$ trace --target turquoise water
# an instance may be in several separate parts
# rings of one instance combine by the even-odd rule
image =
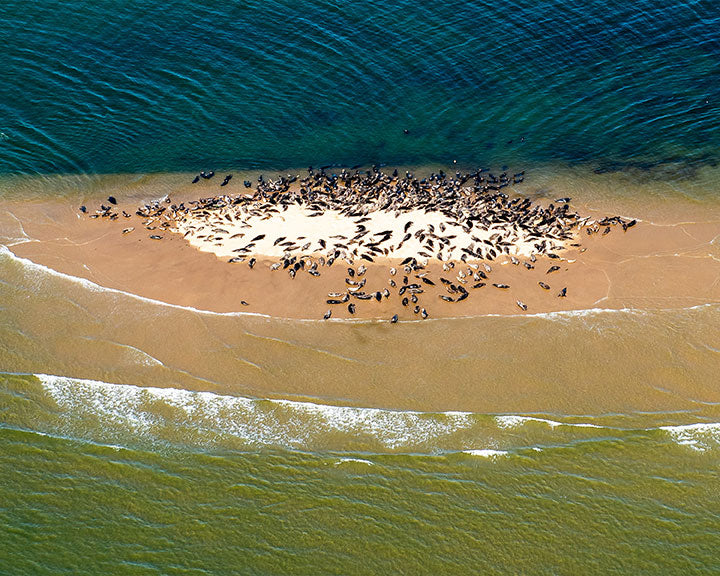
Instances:
[[[332,332],[298,322],[205,313],[146,300],[62,275],[11,255],[12,243],[27,241],[19,220],[1,230],[0,273],[0,574],[704,574],[720,572],[720,429],[716,378],[720,357],[716,303],[679,310],[570,313],[529,318],[476,318],[400,326],[395,338],[374,324],[335,324]],[[669,215],[677,198],[717,210],[718,179],[696,174],[720,160],[720,8],[713,2],[379,2],[165,2],[53,1],[0,3],[2,78],[0,85],[0,199],[35,201],[44,194],[76,203],[87,194],[97,197],[114,177],[140,186],[143,173],[231,169],[275,170],[334,164],[510,166],[536,171],[535,187],[553,190],[555,168],[563,165],[584,201],[594,193],[583,174],[625,170],[627,174],[595,199],[602,207],[647,197]],[[477,398],[479,386],[507,402],[505,388],[529,391],[513,405],[531,408],[508,412],[428,412],[396,409],[420,405],[452,381],[451,404],[494,405],[493,398]],[[346,398],[355,382],[394,406],[364,407]],[[330,392],[326,398],[304,396],[317,380]],[[23,181],[12,174],[54,176]]]
[[[580,5],[565,1],[464,3],[458,2],[215,2],[209,7],[187,1],[80,2],[4,2],[0,8],[4,75],[0,90],[0,172],[89,172],[192,171],[208,168],[284,168],[337,163],[421,164],[457,160],[473,164],[555,162],[580,162],[606,169],[633,163],[642,166],[673,159],[693,164],[717,161],[720,144],[720,9],[712,2],[587,2]]]

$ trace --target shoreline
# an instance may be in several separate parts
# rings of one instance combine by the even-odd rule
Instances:
[[[59,271],[14,253],[11,249],[16,244],[9,247],[4,245],[0,246],[0,256],[4,254],[26,267],[35,268],[45,273],[78,283],[95,291],[113,293],[142,301],[147,303],[205,315],[227,317],[251,317],[277,321],[289,321],[303,323],[326,323],[381,324],[386,322],[386,318],[358,317],[320,319],[316,318],[295,318],[242,310],[228,311],[224,312],[197,308],[154,299],[130,292],[98,284],[86,278]],[[565,308],[548,312],[487,313],[474,316],[464,315],[427,318],[428,322],[444,320],[468,320],[482,318],[533,318],[593,315],[607,313],[641,313],[647,311],[663,312],[682,311],[690,311],[720,304],[720,302],[703,302],[696,304],[668,308],[658,307],[649,308],[637,307],[624,307]],[[424,320],[412,318],[398,321],[404,323],[422,323]]]

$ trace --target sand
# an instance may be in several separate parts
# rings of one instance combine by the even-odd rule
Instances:
[[[274,241],[280,237],[290,240],[297,240],[296,245],[307,247],[304,253],[317,256],[328,252],[320,243],[321,239],[328,245],[335,243],[347,243],[356,233],[355,219],[351,219],[336,210],[328,210],[318,216],[315,211],[291,204],[286,210],[266,215],[247,215],[232,207],[219,210],[210,216],[189,218],[178,223],[177,232],[183,235],[190,244],[201,250],[211,252],[220,258],[238,256],[237,250],[247,245],[250,240],[258,236],[265,236],[260,240],[253,242],[252,254],[270,258],[281,258],[287,249],[281,244]],[[370,212],[363,219],[362,225],[368,229],[367,241],[378,237],[384,230],[392,233],[391,241],[385,243],[390,252],[384,257],[400,260],[410,257],[426,262],[440,254],[443,261],[459,260],[462,255],[461,248],[478,245],[496,235],[508,232],[506,226],[492,225],[487,229],[475,229],[469,234],[460,225],[447,224],[447,217],[441,213],[413,210],[399,214],[382,211]],[[428,254],[415,232],[431,229],[439,231],[442,224],[446,227],[441,236],[452,237],[451,245],[435,254]],[[529,256],[534,252],[533,239],[519,231],[511,230],[510,235],[513,245],[510,252],[515,255]],[[407,233],[412,235],[407,241],[401,242]],[[226,219],[226,215],[232,215],[232,222]],[[218,236],[214,231],[220,231],[222,235]]]
[[[161,231],[162,240],[149,239],[161,229],[146,230],[138,217],[108,221],[80,215],[78,205],[97,206],[111,193],[126,211],[169,192],[176,203],[219,191],[217,181],[201,188],[189,185],[192,175],[97,176],[75,193],[76,179],[17,178],[12,181],[17,193],[0,196],[0,243],[19,257],[96,284],[78,283],[4,256],[5,346],[0,350],[6,371],[41,372],[146,386],[162,386],[266,398],[303,399],[321,403],[430,411],[461,410],[486,413],[530,412],[584,414],[711,409],[718,402],[717,305],[720,300],[720,203],[701,203],[669,195],[656,201],[604,196],[577,175],[572,181],[589,187],[585,195],[550,181],[516,190],[542,202],[577,194],[572,207],[595,220],[616,212],[639,223],[626,233],[616,229],[605,236],[582,234],[581,248],[563,251],[560,271],[545,273],[557,260],[538,257],[533,271],[502,258],[491,262],[490,281],[512,285],[505,291],[488,284],[460,303],[443,302],[437,294],[447,294],[439,284],[420,296],[430,315],[426,321],[403,306],[396,292],[381,303],[358,301],[354,317],[342,306],[326,305],[327,292],[346,290],[347,264],[342,258],[318,277],[269,270],[277,258],[259,258],[253,268],[196,248],[179,234]],[[365,290],[389,286],[391,264],[398,268],[397,258],[367,263]],[[458,265],[450,273],[431,260],[427,270],[432,277],[458,278]],[[178,306],[229,314],[197,313]],[[560,287],[568,287],[566,299],[556,297]],[[118,290],[156,301],[127,296],[103,288]],[[321,320],[328,308],[334,309],[331,320]],[[395,312],[401,318],[397,325],[388,321]],[[529,310],[521,311],[515,300],[523,300]],[[551,285],[545,292],[537,282]]]
[[[292,280],[285,270],[270,270],[282,254],[282,247],[272,245],[278,236],[303,237],[317,249],[319,238],[352,233],[335,213],[311,218],[295,207],[266,219],[251,217],[245,224],[227,222],[223,241],[204,241],[200,227],[213,224],[193,218],[178,224],[177,230],[147,230],[138,216],[110,221],[80,215],[74,201],[39,199],[31,201],[4,200],[0,226],[10,251],[59,271],[87,279],[101,285],[169,303],[218,312],[243,312],[279,317],[320,320],[331,309],[332,319],[374,319],[387,321],[396,313],[401,321],[421,320],[414,307],[425,308],[430,318],[458,317],[494,314],[529,314],[598,308],[671,308],[720,301],[720,260],[717,255],[720,221],[686,222],[680,212],[676,223],[653,224],[642,220],[626,232],[616,226],[608,235],[580,233],[576,241],[582,246],[563,249],[559,260],[539,255],[530,263],[531,243],[519,237],[511,250],[517,264],[506,254],[491,262],[457,261],[453,270],[437,258],[428,258],[425,270],[404,274],[400,259],[417,253],[418,246],[410,241],[395,249],[371,262],[355,258],[339,259],[332,267],[318,266],[319,277],[301,271]],[[356,271],[361,262],[368,270],[351,281],[365,280],[362,292],[390,291],[390,298],[366,301],[351,298],[357,309],[350,315],[346,305],[329,305],[330,293],[346,293],[349,262]],[[392,229],[397,238],[407,221],[438,226],[437,215],[373,213],[365,224],[372,231]],[[264,233],[243,262],[228,263],[239,246]],[[460,292],[449,293],[440,277],[466,289],[470,296],[461,302],[445,302],[440,295],[457,298]],[[424,291],[403,307],[402,297],[413,297],[409,292],[397,295],[405,277]],[[133,214],[138,199],[119,199],[119,207]],[[198,192],[188,186],[172,201],[189,200]],[[460,230],[446,230],[445,235],[455,234],[454,246],[469,240]],[[598,219],[608,215],[586,210],[588,217]],[[85,200],[99,204],[104,198],[99,195]],[[424,274],[435,284],[430,286],[417,276]],[[258,260],[252,269],[248,264],[250,256]],[[495,288],[493,284],[510,285],[508,289]],[[391,266],[399,271],[394,277],[389,273]],[[483,271],[488,278],[472,278]],[[560,266],[557,271],[547,273],[551,266]],[[490,264],[492,272],[485,271],[484,264]],[[557,296],[565,288],[567,297]],[[162,240],[149,238],[157,233]],[[521,310],[518,300],[528,308]]]

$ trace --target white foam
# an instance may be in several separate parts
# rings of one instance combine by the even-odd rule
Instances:
[[[49,433],[23,427],[8,426],[0,425],[0,428],[11,430],[37,436],[55,439],[66,440],[70,440],[77,443],[78,441],[93,445],[111,449],[118,451],[122,451],[128,449],[125,447],[120,445],[95,442],[83,439],[79,439],[60,434]]]
[[[707,450],[714,446],[720,445],[720,423],[699,423],[695,424],[672,426],[664,426],[659,429],[668,432],[676,443],[690,447],[695,450],[702,452]]]
[[[190,442],[212,443],[225,436],[230,436],[252,446],[272,445],[304,449],[310,446],[325,445],[326,439],[341,435],[363,442],[377,443],[390,450],[436,450],[457,432],[464,438],[486,437],[488,431],[485,416],[466,412],[424,412],[328,405],[287,400],[259,399],[169,388],[143,387],[42,374],[36,374],[44,388],[61,409],[69,413],[68,422],[98,421],[109,430],[124,429],[138,435],[162,436],[165,430],[177,437],[177,429]],[[687,425],[659,427],[678,443],[699,451],[705,451],[720,446],[720,423],[697,423]],[[497,415],[492,419],[500,430],[513,429],[531,423],[541,424],[553,430],[559,427],[582,428],[607,428],[589,423],[567,423],[532,416],[512,415]],[[486,458],[509,455],[507,451],[488,448],[463,450],[467,454]]]
[[[548,419],[534,417],[515,415],[503,415],[494,417],[498,426],[503,429],[515,428],[523,425],[529,422],[537,422],[545,424],[554,429],[555,428],[561,426],[565,426],[581,428],[604,428],[601,426],[590,423],[570,423],[560,422]]]
[[[334,465],[336,466],[340,465],[344,463],[359,463],[364,464],[370,466],[374,466],[374,463],[368,460],[356,458],[342,458]]]
[[[159,360],[141,349],[134,346],[110,341],[110,343],[128,351],[133,361],[141,365],[152,367],[153,366],[164,366],[164,364]]]
[[[4,240],[7,244],[7,245],[12,246],[30,242],[36,241],[29,236],[25,230],[22,221],[10,211],[6,211],[4,215],[10,216],[15,222],[19,228],[18,232],[22,235],[18,237],[5,237]]]
[[[189,428],[231,435],[253,444],[268,444],[304,447],[328,433],[337,432],[370,437],[390,449],[417,446],[471,427],[475,421],[470,413],[427,413],[325,405],[285,400],[262,400],[169,388],[141,387],[41,374],[36,375],[56,402],[66,409],[83,413],[88,411],[114,425],[128,425],[134,432],[141,433],[167,425],[165,410],[153,410],[153,404],[158,401],[184,412],[178,419]]]
[[[462,452],[473,456],[477,456],[487,458],[496,458],[500,456],[505,456],[509,455],[509,451],[490,449],[475,449],[471,450],[466,450]]]

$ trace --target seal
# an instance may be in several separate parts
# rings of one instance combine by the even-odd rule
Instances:
[[[259,175],[254,191],[236,195],[223,194],[174,205],[168,197],[147,203],[136,211],[155,240],[164,238],[162,233],[178,225],[187,236],[214,246],[234,239],[238,244],[231,262],[246,262],[252,270],[261,254],[283,254],[274,262],[268,262],[271,271],[286,270],[292,279],[304,271],[313,277],[336,277],[324,271],[338,261],[347,262],[346,292],[330,293],[332,304],[346,303],[352,315],[356,304],[349,299],[372,301],[392,300],[389,289],[376,283],[376,273],[383,258],[395,264],[384,269],[391,273],[382,280],[394,289],[400,303],[421,315],[421,294],[437,296],[448,302],[460,302],[470,296],[468,290],[485,287],[494,268],[489,263],[495,259],[500,267],[509,263],[532,271],[537,257],[566,261],[561,255],[584,229],[600,236],[621,226],[626,230],[637,223],[615,216],[595,220],[583,219],[569,210],[570,197],[560,197],[550,205],[518,196],[512,182],[524,178],[524,172],[509,171],[505,165],[497,175],[484,168],[469,172],[454,170],[448,174],[441,170],[421,178],[409,172],[384,173],[380,164],[361,172],[359,164],[349,170],[334,163],[316,169],[309,167],[306,175],[285,174],[273,179]],[[308,218],[319,218],[317,229],[296,238],[291,227],[258,226],[261,230],[253,227],[255,221],[281,217],[293,207]],[[115,220],[117,199],[111,196],[92,216]],[[333,227],[325,228],[328,212],[338,219],[347,221],[349,232],[332,234]],[[265,234],[258,234],[248,242],[254,231],[273,230],[284,235],[265,241]],[[192,182],[214,177],[214,171],[201,171]],[[226,186],[234,175],[224,175],[220,186]],[[509,290],[509,285],[495,281],[494,287]],[[545,274],[560,270],[560,266],[551,266]],[[543,290],[551,290],[547,283],[537,282]],[[253,182],[244,179],[245,188],[253,188]],[[415,217],[417,213],[430,215],[428,219]],[[263,251],[272,243],[271,252]],[[229,231],[228,222],[236,228]],[[441,264],[442,272],[434,272]]]

